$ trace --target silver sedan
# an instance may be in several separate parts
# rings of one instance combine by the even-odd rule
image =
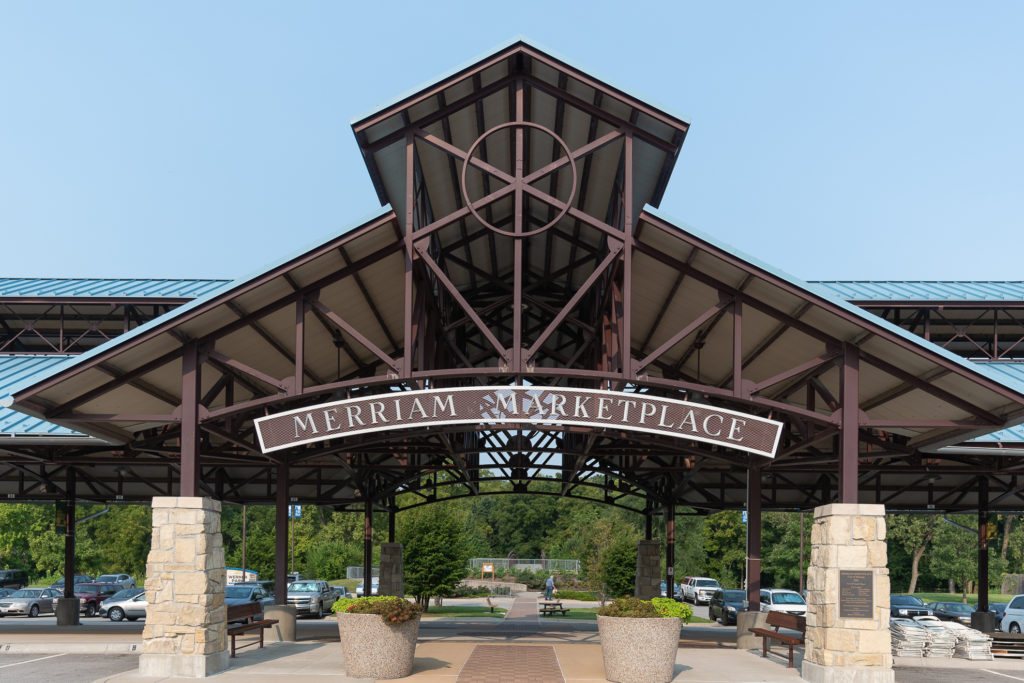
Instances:
[[[42,613],[55,613],[54,601],[63,596],[60,592],[51,588],[44,589],[21,589],[0,600],[0,617],[6,616],[23,615],[30,617],[35,617]]]
[[[119,598],[117,594],[101,603],[98,613],[100,617],[107,617],[112,621],[121,621],[125,619],[132,621],[145,617],[148,604],[145,591],[140,589],[128,589],[139,592],[129,597]]]

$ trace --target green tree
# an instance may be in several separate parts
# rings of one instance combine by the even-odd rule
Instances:
[[[609,546],[603,555],[600,564],[601,576],[608,594],[613,597],[622,597],[634,594],[636,578],[637,548],[636,542],[631,540],[627,536],[619,535]]]
[[[405,511],[397,517],[397,538],[403,545],[403,558],[405,587],[424,608],[428,608],[430,597],[448,595],[465,575],[465,569],[469,556],[464,534],[467,524],[467,516],[463,509],[444,501]]]
[[[707,575],[717,579],[724,586],[740,586],[744,573],[744,565],[746,553],[746,526],[742,523],[740,511],[723,511],[708,516],[703,527],[703,545],[706,557]]]
[[[911,558],[908,593],[914,593],[917,589],[917,585],[920,574],[920,564],[929,546],[935,538],[939,525],[942,523],[938,515],[918,515],[903,514],[899,515],[888,515],[886,519],[887,527],[887,536],[889,545],[898,544]]]

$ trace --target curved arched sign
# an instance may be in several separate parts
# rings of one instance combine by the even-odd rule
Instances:
[[[768,457],[774,456],[782,430],[782,423],[752,415],[702,404],[635,393],[568,388],[487,386],[398,392],[337,401],[266,416],[254,420],[262,452],[266,453],[300,445],[372,432],[462,424],[553,426],[565,425],[623,429],[716,444]]]

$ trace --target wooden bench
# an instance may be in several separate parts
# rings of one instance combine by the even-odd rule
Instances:
[[[788,646],[788,667],[793,668],[793,645],[804,645],[804,635],[806,628],[806,621],[805,617],[778,611],[768,611],[767,625],[774,626],[774,630],[756,627],[750,628],[749,631],[762,638],[762,656],[766,657],[769,650],[769,640],[777,640]],[[800,633],[799,637],[778,632],[780,627]]]
[[[563,607],[561,601],[538,601],[539,609],[539,613],[543,615],[547,614],[560,613],[564,615],[568,613],[569,609]]]
[[[254,620],[255,616],[263,613],[264,607],[255,601],[236,605],[227,605],[227,624],[244,618],[244,623],[228,627],[227,633],[231,638],[231,658],[236,658],[236,636],[252,631],[259,630],[259,648],[264,648],[264,630],[277,623],[279,620],[271,619]]]

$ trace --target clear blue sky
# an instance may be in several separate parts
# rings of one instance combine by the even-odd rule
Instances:
[[[1024,3],[1020,2],[625,2],[410,3],[280,2],[52,2],[0,0],[0,277],[238,277],[338,231],[379,208],[349,126],[351,119],[519,35],[693,123],[661,210],[759,259],[804,279],[1024,279]]]

